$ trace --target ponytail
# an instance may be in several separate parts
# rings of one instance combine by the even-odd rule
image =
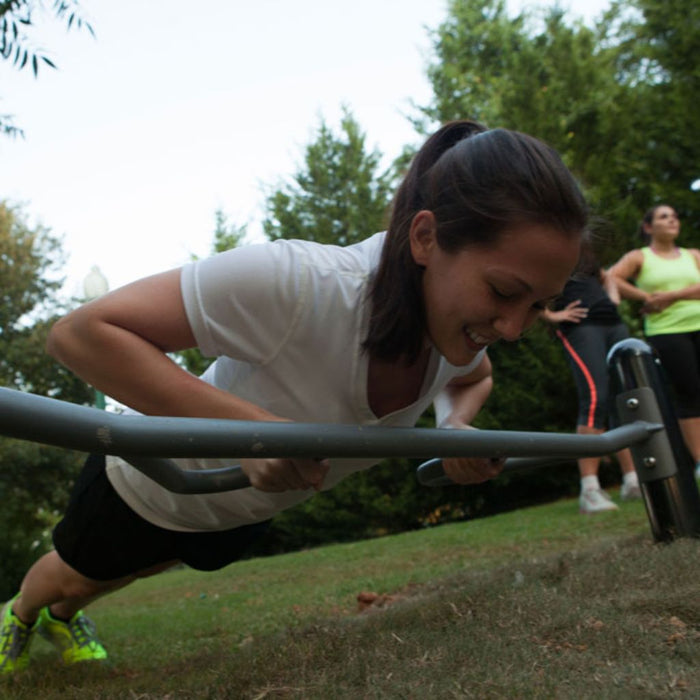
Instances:
[[[455,146],[458,142],[485,131],[485,127],[475,122],[466,120],[448,123],[430,137],[414,157],[407,173],[397,191],[393,202],[391,216],[379,266],[370,289],[371,315],[368,335],[363,345],[365,349],[380,359],[393,360],[404,354],[409,364],[416,360],[422,347],[425,324],[422,290],[422,269],[416,265],[411,254],[409,234],[412,221],[418,211],[429,208],[424,192],[427,174],[444,153]]]
[[[488,130],[476,121],[464,120],[447,123],[429,138],[415,156],[403,181],[397,191],[379,266],[369,290],[371,313],[368,334],[362,346],[373,356],[390,362],[402,357],[410,364],[418,358],[427,331],[422,290],[422,268],[413,261],[410,245],[410,229],[415,215],[422,210],[430,210],[436,219],[438,245],[447,252],[456,252],[472,245],[495,245],[503,230],[527,222],[549,225],[567,234],[580,236],[586,227],[588,211],[584,199],[572,176],[554,150],[530,136],[502,129]]]

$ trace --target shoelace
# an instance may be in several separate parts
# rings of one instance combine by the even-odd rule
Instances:
[[[0,641],[0,650],[7,651],[7,659],[16,660],[25,648],[31,634],[31,628],[22,626],[14,622],[4,629],[2,633],[2,638]]]
[[[71,634],[75,640],[79,648],[87,647],[92,643],[97,641],[96,636],[96,628],[90,619],[84,615],[80,615],[72,621],[69,626]]]

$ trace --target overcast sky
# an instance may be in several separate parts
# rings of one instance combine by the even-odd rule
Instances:
[[[82,0],[81,5],[95,30],[96,38],[51,22],[34,37],[60,68],[42,70],[38,80],[0,61],[0,114],[12,113],[27,138],[14,140],[0,136],[0,198],[23,204],[31,223],[38,221],[62,237],[68,257],[66,292],[82,295],[82,281],[94,264],[100,266],[112,288],[187,261],[192,253],[203,256],[211,250],[215,210],[221,208],[235,224],[248,223],[253,238],[259,237],[263,198],[261,187],[293,174],[322,117],[336,129],[342,103],[348,106],[366,133],[369,148],[377,147],[389,161],[417,137],[405,116],[414,113],[410,103],[426,104],[431,95],[425,72],[430,46],[429,29],[435,29],[446,16],[446,0],[254,0],[206,0],[197,4],[180,0]],[[592,19],[608,4],[607,0],[573,0],[559,3],[575,16]]]

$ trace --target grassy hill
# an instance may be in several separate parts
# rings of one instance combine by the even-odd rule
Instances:
[[[181,569],[141,581],[92,605],[90,612],[110,653],[110,664],[65,668],[44,640],[34,640],[31,670],[0,682],[1,698],[116,698],[145,699],[226,698],[257,700],[280,698],[700,698],[700,539],[679,540],[669,545],[654,545],[642,503],[624,503],[618,512],[582,517],[572,499],[552,504],[406,534],[239,562],[213,574]],[[358,596],[373,603],[360,606]]]

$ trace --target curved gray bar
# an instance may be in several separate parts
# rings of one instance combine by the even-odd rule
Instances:
[[[169,458],[147,457],[128,455],[120,455],[124,460],[168,490],[175,493],[188,494],[216,493],[235,490],[250,486],[250,481],[239,465],[235,465],[217,469],[195,470],[187,470],[181,468]]]
[[[399,456],[425,458],[439,454],[444,457],[457,456],[520,457],[507,463],[509,469],[536,466],[545,461],[608,454],[644,438],[662,426],[640,422],[600,435],[585,435],[490,431],[458,431],[430,429],[372,427],[347,425],[257,422],[121,415],[0,387],[0,435],[93,453],[119,455],[165,488],[177,493],[202,493],[232,490],[249,486],[248,479],[238,466],[198,471],[180,469],[169,457],[367,457]],[[430,475],[419,469],[419,478],[426,483],[445,477],[438,459]]]
[[[258,422],[214,419],[120,415],[0,387],[0,433],[6,436],[99,454],[136,455],[143,457],[375,457],[380,458],[392,456],[426,458],[438,454],[443,457],[465,456],[512,457],[571,457],[601,455],[621,449],[639,436],[657,428],[654,424],[644,423],[599,435],[585,435],[508,431],[465,431],[419,428],[400,428],[314,423]]]
[[[503,471],[508,472],[525,471],[571,459],[587,456],[601,456],[613,453],[635,444],[648,440],[651,435],[663,429],[663,424],[637,421],[598,435],[578,436],[586,439],[578,453],[558,454],[543,450],[536,456],[516,457],[506,460]],[[437,458],[428,461],[418,466],[417,475],[420,482],[427,486],[443,486],[455,484],[444,473],[441,459]],[[498,434],[503,434],[499,431],[492,431]],[[588,440],[593,437],[593,441]]]

